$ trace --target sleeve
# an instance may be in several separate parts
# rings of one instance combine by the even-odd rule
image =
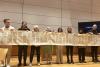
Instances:
[[[29,27],[28,30],[29,31],[30,31]]]

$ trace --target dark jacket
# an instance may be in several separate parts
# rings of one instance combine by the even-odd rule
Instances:
[[[27,27],[22,27],[17,30],[19,30],[30,31],[30,29],[26,26]]]

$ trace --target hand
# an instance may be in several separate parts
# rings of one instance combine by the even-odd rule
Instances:
[[[9,30],[12,31],[16,31],[13,29]]]

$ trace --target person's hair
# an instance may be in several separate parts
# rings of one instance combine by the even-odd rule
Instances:
[[[60,26],[58,29],[58,32],[63,32],[63,30]]]
[[[5,21],[9,20],[11,19],[4,19],[3,22],[7,22]]]
[[[24,27],[23,24],[28,22],[22,21],[21,26],[22,29]],[[25,28],[28,28],[26,24]]]
[[[22,24],[23,26],[24,22],[23,20],[21,24]]]
[[[72,28],[70,27],[68,27],[67,30],[68,33],[72,33]]]
[[[68,27],[67,30],[71,29],[72,31],[72,28],[70,27]]]

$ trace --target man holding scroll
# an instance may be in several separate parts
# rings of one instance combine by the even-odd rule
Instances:
[[[12,21],[9,19],[4,19],[4,27],[1,28],[2,31],[14,31],[15,29],[15,28],[11,26]],[[2,46],[0,47],[7,48],[8,49],[7,56],[7,67],[10,67],[10,60],[12,47],[11,45],[3,44],[6,46]]]
[[[85,48],[87,47],[83,46],[78,46],[78,53],[79,59],[79,63],[86,63],[85,58]],[[79,34],[84,34],[84,30],[82,29],[80,29],[79,32]]]
[[[98,62],[97,54],[98,52],[98,46],[91,46],[91,50],[92,60],[94,62]],[[96,35],[98,34],[97,29],[97,25],[95,23],[92,28],[92,31],[91,32]]]
[[[67,59],[67,63],[70,64],[70,63],[74,64],[73,57],[73,46],[68,45],[67,47],[66,45],[66,51]],[[67,29],[68,34],[71,34],[72,33],[72,29],[73,28],[69,27]]]
[[[21,60],[22,62],[22,57],[23,55],[24,62],[24,66],[27,66],[26,62],[27,58],[27,50],[28,46],[23,44],[22,45],[18,45],[18,59],[19,61],[18,66],[21,66],[22,65]],[[24,31],[30,31],[30,30],[27,26],[27,22],[23,21],[21,26],[22,27],[17,30]]]

